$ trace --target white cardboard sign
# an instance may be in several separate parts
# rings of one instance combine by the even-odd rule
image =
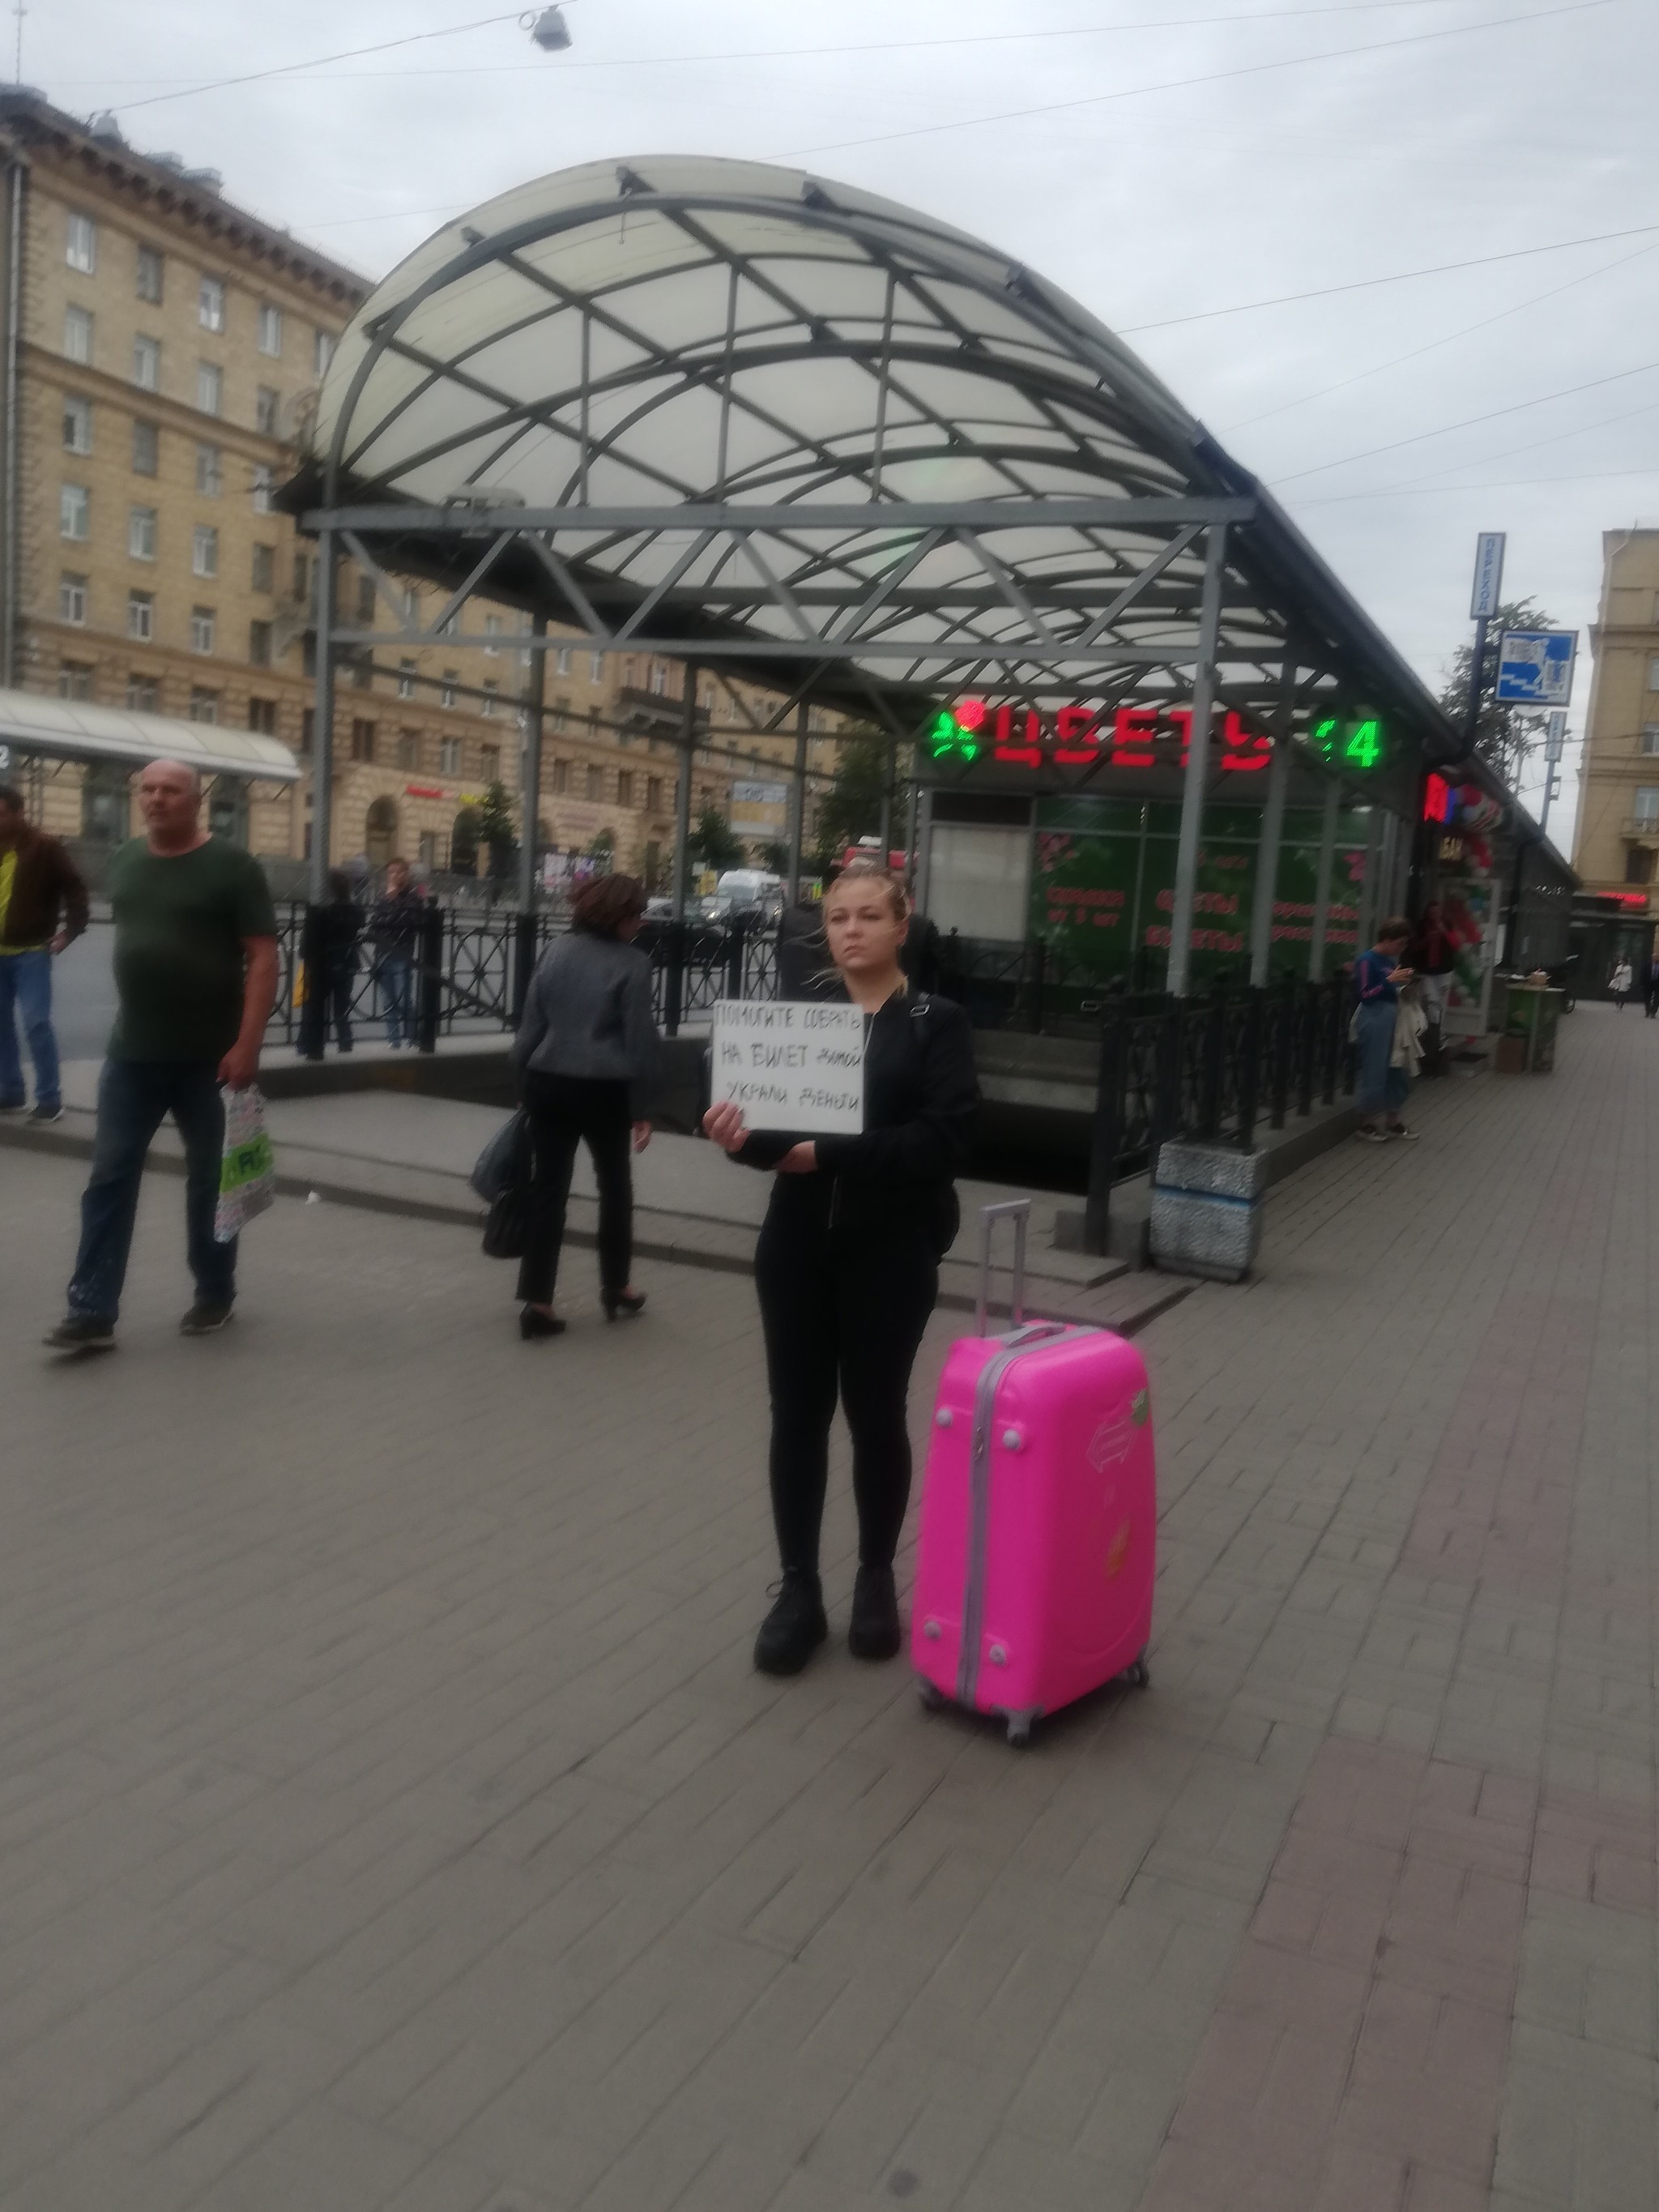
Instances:
[[[719,1001],[714,1008],[710,1102],[738,1103],[749,1129],[818,1134],[860,1133],[864,1127],[865,1016],[857,1006],[813,1001]]]

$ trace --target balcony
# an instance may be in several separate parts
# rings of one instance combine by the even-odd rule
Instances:
[[[1626,840],[1648,846],[1659,847],[1659,817],[1643,816],[1626,817],[1620,823],[1620,834]]]

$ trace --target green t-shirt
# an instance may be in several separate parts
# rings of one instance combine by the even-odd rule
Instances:
[[[119,1008],[108,1049],[112,1059],[138,1061],[218,1060],[234,1042],[240,1028],[244,981],[243,939],[276,933],[275,910],[264,872],[247,852],[216,837],[183,855],[156,856],[142,836],[124,844],[111,863],[106,885],[115,925],[114,969]]]

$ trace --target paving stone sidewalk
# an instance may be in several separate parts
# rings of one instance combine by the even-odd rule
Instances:
[[[1109,1692],[1045,1726],[1026,1755],[963,1718],[921,1713],[902,1668],[861,1668],[835,1646],[795,1685],[755,1677],[746,1655],[771,1565],[761,1478],[765,1416],[751,1285],[741,1277],[660,1267],[644,1321],[607,1328],[577,1253],[568,1337],[526,1347],[512,1333],[511,1279],[455,1227],[285,1200],[248,1235],[241,1315],[222,1339],[183,1342],[180,1188],[159,1176],[147,1189],[121,1351],[77,1364],[35,1349],[68,1267],[81,1164],[0,1148],[0,2205],[23,2212],[847,2212],[896,2201],[969,2212],[1650,2212],[1656,2190],[1652,1324],[1659,1027],[1589,1006],[1567,1022],[1556,1076],[1431,1085],[1419,1145],[1334,1153],[1274,1192],[1261,1279],[1241,1291],[1206,1287],[1149,1327],[1164,1522],[1151,1692]],[[832,1500],[832,1616],[843,1626],[852,1541],[842,1462]],[[953,1328],[942,1318],[924,1350],[917,1419]]]

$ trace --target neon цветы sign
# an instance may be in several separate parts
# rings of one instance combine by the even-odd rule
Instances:
[[[1052,716],[1010,704],[996,706],[980,697],[966,697],[940,714],[925,741],[934,760],[958,757],[969,765],[986,754],[998,762],[1036,767],[1052,763],[1061,765],[1093,765],[1104,761],[1119,767],[1151,767],[1169,757],[1177,739],[1183,766],[1190,741],[1192,709],[1181,708],[1120,708],[1105,718],[1082,704],[1062,706]],[[1271,739],[1247,727],[1239,715],[1229,711],[1218,724],[1224,768],[1248,772],[1266,768],[1271,757]]]

